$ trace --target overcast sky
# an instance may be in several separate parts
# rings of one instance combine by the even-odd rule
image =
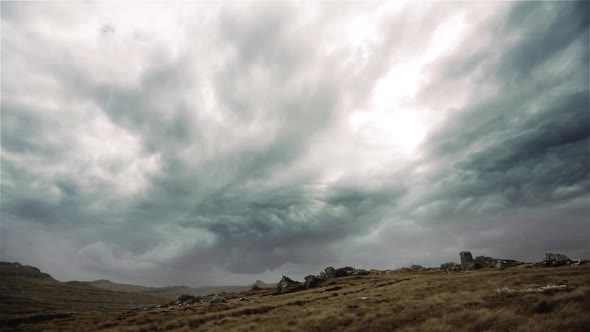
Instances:
[[[176,3],[129,4],[78,2],[44,3],[1,3],[1,260],[34,265],[62,280],[107,278],[115,281],[151,285],[249,284],[257,279],[276,283],[282,274],[300,279],[329,265],[387,269],[416,264],[437,266],[445,261],[458,261],[461,249],[474,254],[537,261],[547,252],[558,251],[575,258],[590,257],[589,2],[363,3]]]

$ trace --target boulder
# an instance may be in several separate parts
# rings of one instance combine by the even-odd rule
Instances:
[[[331,279],[336,277],[336,270],[334,267],[330,266],[325,268],[324,272],[321,272],[320,274],[320,278],[325,279]]]
[[[280,292],[278,293],[292,291],[299,289],[302,286],[300,282],[296,281],[293,280],[285,276],[283,276],[281,280],[279,282],[277,286],[277,292]]]
[[[214,295],[210,300],[209,302],[212,304],[216,304],[225,303],[227,302],[225,298],[221,296],[217,295]]]
[[[415,265],[415,264],[408,267],[403,267],[399,270],[406,272],[417,272],[426,270],[425,268],[420,265]]]
[[[440,269],[449,272],[457,272],[461,271],[461,265],[458,264],[453,262],[447,262],[449,263],[445,263],[441,264]]]
[[[471,252],[467,251],[462,251],[461,253],[460,251],[461,268],[464,270],[474,270],[475,266],[473,258]]]
[[[558,253],[546,253],[543,262],[545,266],[553,266],[551,267],[559,266],[568,265],[571,261],[568,257],[562,254]]]
[[[314,275],[309,275],[304,278],[305,280],[304,285],[305,283],[305,288],[315,288],[320,286],[322,281],[324,280],[319,277]]]
[[[498,260],[494,258],[490,257],[482,256],[477,256],[474,260],[474,264],[476,269],[485,268],[491,268],[496,267],[497,263]]]
[[[496,259],[496,266],[494,267],[503,269],[507,268],[512,267],[523,264],[523,263],[520,262],[515,260],[503,259]]]
[[[368,271],[361,269],[357,269],[353,267],[347,266],[346,267],[342,267],[337,269],[335,269],[335,278],[351,276],[369,275],[368,274],[370,273]]]

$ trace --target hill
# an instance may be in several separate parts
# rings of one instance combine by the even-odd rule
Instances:
[[[271,288],[276,286],[276,284],[268,284],[258,280],[253,284],[246,286],[218,286],[196,287],[180,286],[158,287],[150,287],[128,284],[123,284],[117,283],[107,280],[95,280],[97,281],[83,282],[79,282],[95,287],[107,290],[122,292],[153,294],[170,300],[175,299],[182,295],[202,296],[223,293],[231,293],[247,291],[251,289],[254,284],[261,288]]]
[[[325,279],[318,288],[302,289],[281,293],[274,289],[251,290],[225,295],[227,303],[209,304],[209,297],[184,303],[180,301],[141,310],[99,311],[86,310],[79,305],[66,316],[55,316],[43,310],[25,319],[4,321],[0,330],[41,331],[45,330],[158,331],[190,331],[414,331],[588,331],[590,318],[590,265],[566,265],[558,267],[543,267],[529,264],[505,268],[487,268],[458,272],[427,268],[392,271],[371,271],[367,274]],[[30,291],[48,303],[56,299],[34,289]],[[70,287],[70,293],[63,295],[81,299]],[[88,294],[88,289],[76,289],[83,294]]]
[[[54,313],[86,311],[94,310],[108,312],[141,308],[158,304],[168,299],[154,294],[128,293],[101,289],[81,282],[59,282],[47,274],[34,267],[13,263],[0,262],[0,313],[0,319],[12,319],[24,316],[42,313]]]

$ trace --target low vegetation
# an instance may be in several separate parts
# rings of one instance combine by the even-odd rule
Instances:
[[[367,274],[347,276],[324,280],[319,287],[279,294],[276,288],[263,288],[224,295],[227,303],[209,304],[209,298],[183,297],[184,302],[178,301],[157,307],[130,309],[122,306],[117,310],[98,309],[99,302],[70,309],[65,308],[53,310],[39,307],[36,315],[20,315],[3,321],[0,330],[37,331],[68,330],[127,331],[323,331],[572,331],[588,331],[590,325],[590,265],[547,267],[524,265],[503,269],[490,268],[458,272],[422,268],[404,269],[396,271],[371,271]],[[73,294],[41,293],[47,303]],[[103,304],[116,293],[100,290],[103,294]],[[549,285],[566,285],[546,288],[541,291],[525,291]],[[505,292],[500,289],[518,290],[513,292]],[[8,308],[5,302],[2,309]]]

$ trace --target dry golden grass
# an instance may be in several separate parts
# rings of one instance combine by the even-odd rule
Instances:
[[[67,331],[71,330],[134,331],[349,331],[578,331],[590,331],[590,265],[572,267],[550,268],[523,268],[479,270],[468,273],[418,272],[373,273],[367,276],[336,279],[328,281],[320,288],[273,296],[273,290],[252,291],[239,294],[230,294],[228,304],[211,305],[207,303],[169,309],[154,309],[146,311],[131,311],[115,313],[77,312],[70,316],[33,323],[24,322],[1,330],[45,331],[58,330]],[[496,289],[502,287],[521,289],[549,284],[567,284],[569,290],[550,293],[497,294]],[[236,299],[241,296],[248,296],[248,301],[241,302]]]

